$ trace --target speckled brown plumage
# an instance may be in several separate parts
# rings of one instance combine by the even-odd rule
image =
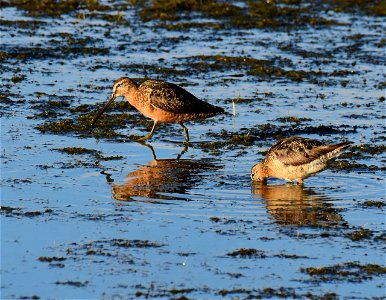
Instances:
[[[254,165],[251,172],[251,177],[253,180],[266,181],[268,177],[274,177],[284,179],[290,181],[295,181],[299,184],[303,184],[304,179],[326,169],[328,161],[340,155],[351,143],[349,142],[344,142],[337,144],[324,144],[317,140],[299,137],[290,137],[277,142],[269,149],[263,162],[259,164]]]
[[[149,138],[153,135],[155,127],[158,123],[179,123],[184,130],[186,137],[186,142],[189,141],[188,131],[183,122],[210,117],[224,113],[223,109],[200,100],[184,89],[174,84],[158,80],[147,80],[138,86],[136,82],[129,78],[123,77],[114,82],[112,95],[104,107],[96,116],[93,122],[93,125],[117,96],[124,96],[128,102],[145,116],[154,120],[154,124],[151,132],[139,140],[145,140]]]

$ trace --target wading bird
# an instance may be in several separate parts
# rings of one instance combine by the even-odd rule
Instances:
[[[327,166],[328,161],[339,156],[346,148],[350,146],[351,142],[344,142],[337,144],[324,144],[317,140],[299,137],[290,137],[278,141],[269,149],[263,162],[253,166],[251,172],[251,180],[266,182],[268,177],[274,177],[290,181],[296,181],[299,186],[303,184],[304,179],[324,170]]]
[[[114,82],[112,95],[108,100],[104,107],[97,114],[92,123],[93,127],[100,117],[117,97],[121,96],[125,97],[127,101],[145,116],[154,120],[153,126],[149,134],[139,139],[139,141],[145,141],[153,136],[155,128],[158,123],[178,123],[183,128],[187,142],[189,142],[189,135],[188,130],[183,123],[189,121],[210,117],[224,113],[224,109],[210,104],[200,100],[184,89],[174,84],[158,80],[148,80],[139,85],[131,79],[123,76]]]

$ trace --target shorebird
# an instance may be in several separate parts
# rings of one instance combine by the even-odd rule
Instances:
[[[319,172],[324,170],[327,166],[328,161],[340,155],[346,148],[350,146],[351,142],[344,142],[336,144],[324,144],[317,140],[299,137],[290,137],[278,141],[269,149],[263,162],[253,166],[251,172],[251,179],[254,181],[261,181],[266,183],[268,177],[274,177],[290,181],[296,181],[298,185],[302,185],[305,178],[307,178]]]
[[[183,122],[210,117],[224,113],[224,109],[210,104],[197,98],[186,90],[174,84],[158,80],[147,80],[139,85],[133,80],[127,77],[123,77],[118,79],[114,82],[112,94],[103,108],[97,114],[92,123],[93,127],[100,117],[117,97],[121,96],[125,97],[127,101],[145,116],[154,120],[153,126],[149,134],[137,140],[140,141],[145,141],[153,136],[155,128],[158,123],[177,123],[184,129],[187,144],[189,141],[189,133]]]

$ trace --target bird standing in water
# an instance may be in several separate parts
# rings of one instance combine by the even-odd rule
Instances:
[[[350,146],[351,142],[344,142],[337,144],[324,144],[317,140],[298,137],[290,137],[278,141],[269,149],[263,162],[253,166],[251,172],[251,179],[255,181],[261,181],[265,183],[268,177],[274,177],[290,181],[296,181],[299,185],[303,184],[304,179],[324,170],[327,166],[328,161],[339,156],[346,148]]]
[[[157,123],[178,123],[183,128],[187,142],[189,142],[189,133],[183,122],[210,117],[224,113],[224,109],[210,104],[200,100],[184,89],[174,84],[158,80],[148,80],[139,85],[131,79],[126,77],[118,78],[114,83],[112,95],[99,113],[95,117],[92,123],[93,127],[103,113],[117,97],[121,96],[125,97],[127,101],[145,116],[154,120],[153,126],[149,134],[139,139],[139,141],[144,141],[152,137]]]

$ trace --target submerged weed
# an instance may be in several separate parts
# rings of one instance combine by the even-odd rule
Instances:
[[[368,200],[363,203],[363,207],[372,207],[381,208],[385,206],[386,206],[386,203],[383,201]]]
[[[8,3],[3,1],[2,5],[7,6],[12,6],[25,11],[31,16],[37,17],[40,16],[45,16],[58,17],[64,14],[68,14],[74,12],[84,9],[91,11],[104,11],[110,9],[110,7],[104,4],[101,4],[99,0],[63,0],[59,1],[53,0],[42,0],[44,1],[36,0],[15,0]]]
[[[222,22],[224,26],[228,26],[247,28],[279,27],[288,26],[315,26],[335,25],[340,24],[334,20],[320,17],[317,10],[312,9],[312,5],[300,5],[287,0],[273,1],[244,1],[246,5],[239,5],[216,0],[203,0],[199,1],[191,0],[186,1],[178,0],[152,0],[148,1],[135,1],[134,5],[140,8],[139,14],[143,22],[154,20],[169,21],[176,23],[183,17],[190,17],[213,18]]]
[[[369,230],[367,229],[361,229],[356,231],[355,231],[348,234],[347,233],[347,237],[351,239],[353,241],[357,241],[369,238],[374,234]]]
[[[261,257],[261,258],[266,256],[263,251],[259,251],[253,248],[241,248],[241,249],[231,252],[227,253],[227,256],[238,257],[244,257],[242,258],[249,257]]]
[[[376,264],[367,264],[363,265],[357,262],[347,262],[347,263],[332,265],[334,266],[322,267],[314,267],[302,268],[300,272],[306,273],[311,276],[315,280],[324,282],[335,281],[363,282],[361,281],[366,280],[372,279],[373,276],[380,276],[386,273],[386,268]]]

